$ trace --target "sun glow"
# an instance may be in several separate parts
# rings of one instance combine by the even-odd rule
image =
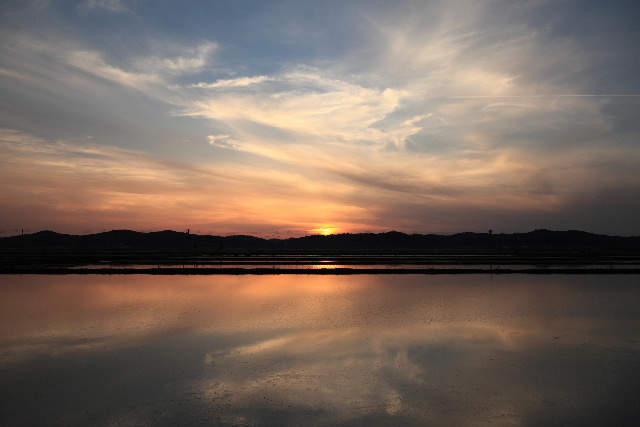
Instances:
[[[321,228],[316,228],[312,230],[313,233],[327,236],[328,235],[335,234],[339,232],[339,229],[334,227],[319,227]]]

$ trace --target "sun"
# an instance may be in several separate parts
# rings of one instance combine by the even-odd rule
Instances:
[[[322,235],[327,236],[327,235],[336,234],[339,230],[338,228],[334,227],[320,227],[312,230],[313,233]]]

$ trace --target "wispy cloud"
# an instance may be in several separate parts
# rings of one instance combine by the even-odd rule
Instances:
[[[239,150],[243,150],[242,146],[235,144],[233,140],[230,135],[223,134],[221,135],[209,135],[208,137],[209,145],[220,148],[234,149]]]
[[[130,13],[131,11],[127,5],[127,0],[86,0],[80,4],[80,7],[84,9],[91,10],[95,9],[104,10],[115,13]]]
[[[346,229],[357,225],[347,220],[348,212],[353,213],[362,209],[343,205],[334,198],[337,189],[326,183],[319,183],[307,176],[281,170],[257,170],[249,166],[194,166],[184,162],[168,160],[137,151],[96,145],[86,141],[48,141],[10,129],[0,131],[0,150],[3,166],[1,191],[9,201],[1,215],[3,223],[10,222],[8,217],[30,206],[21,219],[45,228],[47,223],[64,232],[70,219],[85,230],[115,226],[125,218],[131,228],[147,229],[157,224],[165,224],[165,228],[181,229],[185,223],[205,229],[215,229],[222,233],[241,233],[245,227],[251,227],[255,235],[289,230],[297,235],[304,234],[338,212],[343,212]],[[223,135],[211,138],[225,141]],[[42,169],[47,171],[46,178],[41,175]]]
[[[152,85],[160,83],[160,79],[158,75],[130,71],[126,71],[120,68],[108,64],[100,53],[95,51],[71,51],[69,54],[69,63],[81,70],[96,76],[119,84],[125,86],[141,90],[143,92],[149,91]]]
[[[373,126],[399,106],[400,93],[392,89],[380,90],[322,76],[312,69],[288,72],[273,78],[262,77],[248,81],[243,79],[196,86],[209,89],[186,113],[191,116],[204,117],[227,122],[247,133],[252,133],[248,126],[242,126],[242,122],[251,122],[275,129],[301,141],[312,139],[326,143],[343,143],[355,141],[383,144],[401,139],[416,129],[411,125],[404,126],[405,133],[398,128],[388,131]],[[232,88],[243,88],[249,84],[253,87],[250,92],[242,90],[233,91]],[[221,89],[217,92],[211,92],[212,89]]]
[[[276,79],[271,77],[265,76],[256,76],[254,77],[244,77],[233,79],[220,79],[213,83],[200,83],[192,85],[192,87],[199,88],[227,88],[246,87],[252,85],[270,81],[276,81]]]
[[[148,56],[139,58],[135,60],[133,66],[142,72],[163,74],[169,77],[194,74],[202,71],[208,66],[210,66],[212,58],[218,48],[218,43],[208,41],[194,46],[185,46],[163,43],[162,55],[158,56]]]

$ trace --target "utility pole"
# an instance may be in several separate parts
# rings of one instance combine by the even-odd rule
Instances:
[[[493,231],[491,228],[489,231],[489,252],[491,252],[491,245],[492,247],[491,236]]]

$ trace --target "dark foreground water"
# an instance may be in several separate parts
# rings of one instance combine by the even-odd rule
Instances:
[[[640,275],[563,276],[492,275],[219,276],[75,275],[63,276],[0,276],[0,426],[521,426],[636,426],[640,417]]]

